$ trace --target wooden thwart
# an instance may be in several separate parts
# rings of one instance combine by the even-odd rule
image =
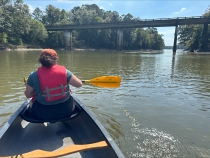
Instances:
[[[91,149],[103,148],[108,146],[109,145],[105,142],[107,141],[101,141],[99,142],[90,144],[76,145],[71,145],[69,146],[56,151],[48,152],[50,151],[37,150],[19,155],[17,155],[17,158],[54,158],[58,157],[63,156],[77,152],[83,151]],[[15,157],[16,157],[16,154],[15,156],[10,156],[4,158]]]

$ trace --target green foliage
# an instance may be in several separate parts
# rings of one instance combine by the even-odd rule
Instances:
[[[188,49],[192,51],[196,50],[203,51],[209,51],[210,49],[210,28],[207,23],[203,25],[189,25],[179,26],[179,30],[178,35],[179,33],[179,38],[180,44],[182,44],[188,48]],[[210,8],[209,6],[203,15],[205,17],[209,17],[210,15]]]
[[[0,5],[1,7],[9,4],[10,2],[11,4],[11,0],[1,0],[0,3]]]
[[[43,23],[46,25],[51,25],[59,23],[59,22],[61,19],[61,13],[60,9],[55,7],[51,5],[49,5],[46,7],[45,14],[43,17]]]
[[[17,38],[16,41],[17,41],[17,45],[22,45],[23,43],[21,38]]]
[[[37,9],[36,7],[32,14],[33,19],[36,20],[42,21],[43,13],[41,9],[37,7]]]
[[[3,10],[0,6],[0,30],[4,30],[3,29],[4,26],[2,25],[4,20],[3,14]]]
[[[94,22],[97,22],[102,23],[103,21],[102,17],[96,16]]]
[[[48,32],[48,37],[45,41],[45,46],[49,48],[63,48],[65,47],[64,43],[64,39],[63,35],[64,36],[62,31],[57,31],[53,32],[55,31],[52,31]]]
[[[179,38],[180,44],[182,44],[188,48],[188,49],[194,51],[192,50],[206,51],[210,50],[210,31],[207,31],[207,33],[203,32],[204,30],[204,25],[187,25],[189,26],[184,25],[179,27]],[[207,30],[210,30],[210,27],[208,27]]]
[[[17,37],[8,36],[8,43],[16,45],[22,45],[23,43],[21,38]]]
[[[31,27],[30,28],[29,34],[26,35],[24,39],[24,42],[29,44],[42,45],[45,41],[48,35],[48,34],[43,24],[41,24],[43,23],[37,20],[33,20],[32,23]]]
[[[126,15],[122,15],[122,17],[123,21],[128,22],[134,21],[133,20],[133,16],[129,13]]]
[[[23,0],[16,0],[13,5],[11,2],[12,1],[3,1],[1,4],[2,10],[4,11],[0,14],[3,15],[0,17],[4,20],[1,20],[0,28],[1,32],[3,32],[8,36],[7,38],[8,43],[20,45],[22,44],[22,39],[25,35],[29,33],[31,21],[31,16],[29,12],[29,8],[27,5],[23,4]]]
[[[208,7],[203,15],[203,16],[208,17],[210,17],[210,4],[209,7]]]
[[[47,32],[45,28],[46,25],[65,24],[88,24],[108,22],[127,22],[136,21],[140,18],[135,18],[129,13],[125,15],[120,16],[118,12],[114,11],[105,11],[101,9],[95,4],[89,5],[75,6],[69,11],[64,10],[51,5],[47,6],[43,12],[39,7],[35,9],[32,14],[30,14],[28,5],[24,4],[22,0],[4,0],[0,2],[0,32],[2,32],[0,35],[0,42],[2,43],[17,44],[40,45],[44,47],[55,48],[61,48],[65,47],[63,31],[51,31]],[[73,45],[81,47],[82,46],[94,48],[116,49],[117,33],[117,29],[91,29],[87,30],[77,30],[73,31]],[[123,29],[123,47],[126,49],[161,49],[165,46],[161,35],[158,34],[157,29],[153,28],[143,29],[135,29]]]
[[[0,43],[5,44],[7,43],[7,34],[3,32],[4,33],[0,33]]]

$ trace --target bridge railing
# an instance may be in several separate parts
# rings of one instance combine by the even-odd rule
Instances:
[[[210,21],[210,16],[206,17],[208,16],[194,16],[190,17],[181,17],[165,18],[149,19],[145,19],[131,20],[130,22],[128,21],[124,21],[108,22],[103,23],[99,22],[101,23],[96,23],[80,24],[59,24],[47,25],[46,27],[60,26],[61,27],[77,25],[79,26],[86,25],[86,26],[95,25],[95,24],[98,25],[114,24],[120,24],[118,23],[123,24],[132,23],[132,22],[134,23],[151,21],[157,21],[161,20],[160,21],[164,20],[168,21],[166,20],[174,20],[189,19],[209,19]]]
[[[193,16],[191,17],[178,17],[166,18],[162,18],[148,19],[141,19],[138,21],[148,21],[161,20],[167,20],[180,19],[197,19],[195,18],[199,19],[206,18],[210,18],[210,15],[209,17],[205,16]]]

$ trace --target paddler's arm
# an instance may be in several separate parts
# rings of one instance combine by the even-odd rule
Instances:
[[[33,84],[33,80],[36,76],[37,78],[37,74],[35,70],[34,72],[31,72],[31,73],[27,79],[27,82],[25,83],[26,87],[25,93],[24,91],[26,97],[29,98],[33,97],[35,95],[35,91],[33,87],[34,87]]]
[[[78,88],[82,86],[82,81],[76,77],[76,76],[72,74],[71,78],[69,82],[69,84],[73,86]]]
[[[34,96],[35,94],[34,88],[30,86],[27,84],[26,85],[25,96],[28,98],[30,98]]]

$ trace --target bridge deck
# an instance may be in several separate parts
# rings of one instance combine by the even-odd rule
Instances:
[[[123,22],[105,23],[97,23],[87,24],[63,25],[50,25],[46,26],[47,31],[55,31],[70,30],[89,29],[108,29],[128,28],[134,28],[153,27],[163,27],[180,25],[199,24],[209,24],[210,22],[210,17],[204,17],[201,16],[197,17],[186,17],[172,18],[154,19],[138,20],[140,21]]]

